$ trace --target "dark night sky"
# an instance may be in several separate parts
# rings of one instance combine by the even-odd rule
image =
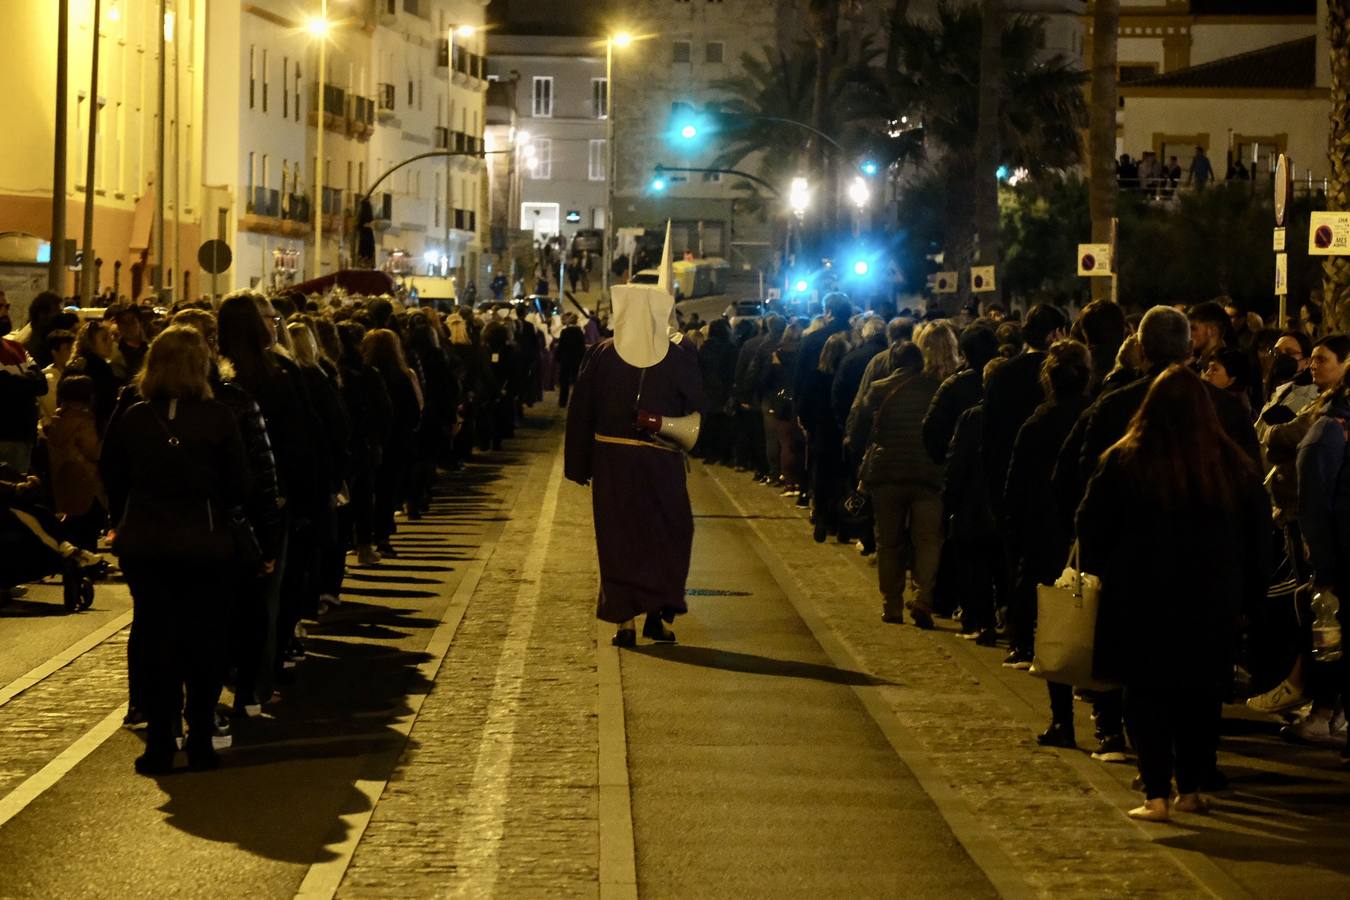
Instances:
[[[522,34],[604,34],[603,23],[613,0],[492,0],[487,11],[488,22],[505,33]]]

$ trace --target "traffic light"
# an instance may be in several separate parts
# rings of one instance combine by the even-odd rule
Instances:
[[[810,288],[810,282],[804,278],[799,278],[794,281],[793,286],[794,291],[799,294],[805,294],[809,292]]]
[[[854,261],[852,265],[853,274],[860,277],[866,276],[869,272],[871,267],[869,261],[864,258],[859,258]]]
[[[875,159],[867,158],[862,161],[859,166],[859,171],[865,176],[872,177],[878,174],[880,170],[880,165]]]
[[[656,193],[660,193],[665,191],[668,185],[667,181],[664,175],[657,173],[652,179],[649,186],[652,192]]]

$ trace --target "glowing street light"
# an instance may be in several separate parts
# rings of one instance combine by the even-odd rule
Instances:
[[[869,158],[864,160],[860,165],[859,168],[863,175],[871,177],[876,175],[881,170],[877,161]]]
[[[668,185],[666,178],[661,175],[654,176],[650,183],[650,187],[652,191],[657,193],[664,192]]]
[[[696,126],[692,124],[685,124],[680,131],[680,136],[687,140],[692,140],[697,136],[698,130]]]
[[[810,195],[809,183],[805,177],[798,176],[791,179],[789,190],[789,206],[793,213],[800,219],[809,205]]]
[[[325,16],[322,15],[318,16],[312,16],[307,18],[304,26],[307,33],[312,37],[319,39],[323,39],[327,38],[331,30],[331,24]]]
[[[867,275],[870,270],[870,263],[865,259],[858,259],[853,264],[852,269],[854,274],[860,277]]]
[[[799,294],[804,294],[808,292],[810,286],[808,281],[805,279],[798,279],[794,284],[794,291]]]
[[[870,192],[865,180],[860,176],[856,176],[849,185],[848,190],[848,196],[852,203],[861,210],[866,206],[870,198]]]

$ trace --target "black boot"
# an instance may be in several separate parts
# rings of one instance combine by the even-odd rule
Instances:
[[[1077,746],[1072,723],[1061,722],[1052,720],[1048,728],[1042,733],[1037,736],[1037,743],[1042,746],[1056,747],[1067,749],[1073,749]]]
[[[677,640],[675,634],[664,626],[661,615],[654,613],[649,613],[645,619],[643,629],[643,636],[651,641],[662,643],[673,643]]]

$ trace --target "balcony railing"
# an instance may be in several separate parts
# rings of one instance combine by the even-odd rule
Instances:
[[[323,93],[325,115],[344,115],[346,110],[346,91],[341,87],[325,83]],[[317,111],[318,107],[318,91],[311,91],[312,110]]]
[[[476,211],[469,209],[454,209],[451,220],[453,224],[453,229],[474,232],[476,224]]]
[[[307,194],[292,193],[287,195],[287,203],[283,213],[283,218],[297,222],[309,222],[312,217],[312,210],[310,198]]]
[[[358,122],[369,126],[374,124],[375,116],[375,105],[373,99],[354,95],[350,97],[349,117]]]
[[[442,126],[437,126],[434,130],[434,144],[437,149],[448,149],[449,134],[448,129]]]
[[[448,65],[448,59],[449,43],[447,38],[439,38],[437,46],[437,67],[445,69]]]
[[[247,212],[252,215],[276,218],[280,216],[280,192],[276,189],[254,186],[249,192],[247,206]]]
[[[334,188],[324,187],[322,193],[322,213],[326,215],[337,215],[343,213],[343,191],[338,188]]]
[[[381,110],[393,111],[396,107],[396,89],[393,84],[383,83],[377,84],[377,92],[378,108]]]

